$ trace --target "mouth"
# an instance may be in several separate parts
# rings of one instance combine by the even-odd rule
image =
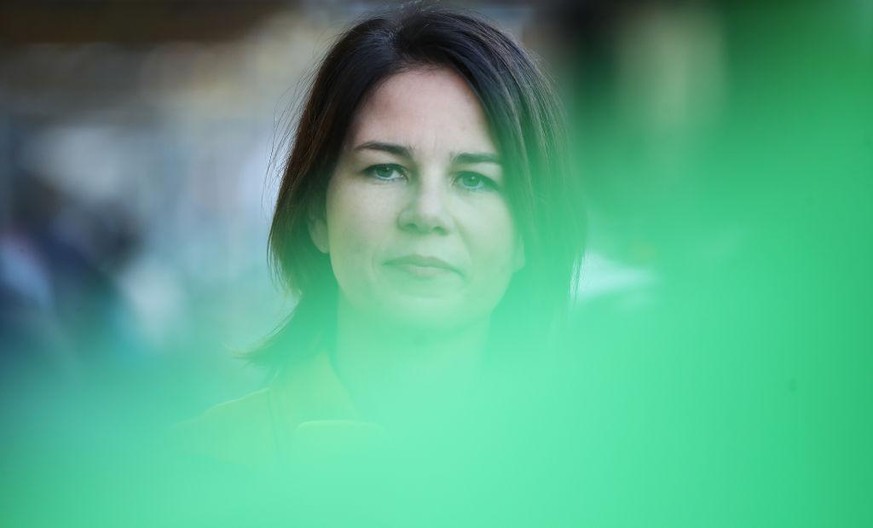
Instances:
[[[437,257],[418,255],[407,255],[386,261],[387,266],[403,271],[413,276],[425,278],[434,277],[451,273],[461,275],[460,270],[449,263]]]

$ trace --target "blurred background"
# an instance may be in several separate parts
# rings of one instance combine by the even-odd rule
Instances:
[[[572,121],[575,162],[583,182],[590,233],[571,338],[579,422],[574,464],[586,469],[571,509],[595,526],[873,526],[873,282],[870,278],[873,236],[873,3],[868,0],[722,2],[653,0],[503,1],[469,3],[535,51],[559,83]],[[179,420],[260,386],[266,377],[236,357],[262,340],[294,305],[273,286],[265,245],[287,131],[317,60],[346,25],[378,4],[368,2],[249,0],[33,0],[0,3],[0,381],[2,385],[2,464],[15,475],[32,474],[25,463],[62,437],[87,452],[91,441]],[[76,430],[85,414],[103,427]],[[12,518],[24,520],[28,507],[20,505]]]

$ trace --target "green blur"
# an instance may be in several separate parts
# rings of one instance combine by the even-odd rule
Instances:
[[[873,12],[861,2],[803,2],[792,7],[772,2],[714,9],[676,9],[692,14],[680,20],[698,28],[660,21],[666,43],[640,36],[628,67],[601,83],[587,83],[578,103],[583,115],[579,153],[591,195],[592,249],[625,266],[651,271],[651,285],[584,305],[577,328],[580,335],[580,429],[577,465],[586,475],[579,495],[592,526],[873,526],[873,413],[873,359],[870,320],[873,308],[870,268],[873,249]],[[670,89],[687,89],[685,104],[671,110]],[[669,72],[691,75],[677,88]],[[658,53],[674,48],[675,65]]]
[[[301,460],[271,468],[238,467],[176,449],[169,428],[214,403],[212,395],[241,396],[244,383],[221,388],[226,371],[196,372],[197,360],[174,360],[171,370],[137,372],[98,364],[81,385],[28,372],[5,382],[1,525],[6,526],[696,526],[873,526],[873,359],[870,321],[873,197],[873,20],[863,2],[821,3],[796,7],[728,8],[712,11],[722,40],[715,44],[723,78],[693,80],[691,86],[706,92],[685,120],[660,122],[647,88],[659,86],[653,77],[631,77],[635,90],[622,93],[617,77],[575,87],[580,109],[578,162],[585,179],[591,222],[590,255],[600,255],[619,268],[644,272],[639,282],[580,296],[556,373],[549,367],[509,373],[484,406],[450,427],[438,422],[395,437],[380,446],[326,460]],[[163,353],[175,358],[224,349],[206,303],[193,309],[191,334]],[[239,318],[252,322],[276,317],[253,309]]]

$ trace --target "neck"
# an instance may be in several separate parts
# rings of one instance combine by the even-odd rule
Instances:
[[[480,373],[490,322],[485,320],[451,330],[429,329],[385,323],[353,309],[340,299],[337,316],[336,366],[341,379],[364,414],[383,421],[415,417],[428,407],[451,408],[474,385]]]

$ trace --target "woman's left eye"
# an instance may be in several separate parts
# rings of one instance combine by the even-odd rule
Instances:
[[[463,172],[458,174],[456,181],[464,188],[470,190],[481,190],[496,189],[497,187],[496,183],[491,179],[481,174],[473,172]]]

